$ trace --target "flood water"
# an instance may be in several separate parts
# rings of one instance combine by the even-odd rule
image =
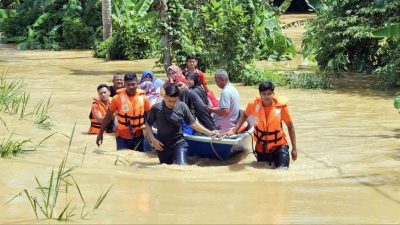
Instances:
[[[109,195],[101,206],[83,221],[77,215],[72,222],[93,224],[106,223],[184,223],[188,224],[211,223],[227,224],[260,223],[299,224],[400,223],[400,143],[399,112],[393,108],[393,95],[375,91],[370,88],[372,81],[366,76],[347,74],[337,84],[339,89],[326,91],[278,88],[275,93],[289,97],[289,109],[292,115],[297,134],[298,160],[291,163],[289,170],[273,170],[262,164],[257,164],[253,155],[249,154],[237,164],[228,166],[216,161],[201,160],[186,167],[159,165],[156,156],[132,151],[116,152],[114,136],[106,135],[103,145],[99,148],[95,145],[95,136],[86,135],[89,124],[88,114],[90,110],[91,98],[96,96],[96,88],[99,83],[111,83],[111,75],[116,71],[131,71],[140,72],[154,65],[154,60],[109,62],[92,58],[89,51],[19,51],[10,45],[0,45],[0,71],[6,70],[9,78],[24,78],[27,91],[31,92],[31,106],[42,98],[52,97],[53,106],[50,115],[54,123],[51,131],[36,128],[30,119],[18,120],[16,116],[0,115],[7,124],[8,131],[0,124],[0,140],[7,136],[15,129],[16,138],[32,138],[34,144],[53,132],[58,132],[36,151],[22,154],[10,159],[0,159],[0,223],[48,223],[44,220],[37,221],[26,198],[19,198],[7,205],[3,204],[25,188],[32,191],[37,187],[34,177],[44,182],[49,178],[52,169],[58,167],[67,150],[69,140],[65,135],[69,136],[76,121],[76,129],[69,157],[69,166],[80,165],[73,173],[89,206],[94,204],[100,192],[113,184]],[[257,94],[257,88],[238,85],[242,107]],[[78,209],[82,206],[76,191],[69,194]],[[125,158],[127,163],[114,165],[118,153]],[[210,88],[220,94],[217,87],[211,83]],[[158,76],[163,74],[157,69]]]

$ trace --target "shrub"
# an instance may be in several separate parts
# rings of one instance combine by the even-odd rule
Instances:
[[[245,70],[240,78],[242,81],[244,85],[257,85],[261,83],[263,81],[268,80],[272,82],[277,85],[280,85],[284,84],[284,79],[277,71],[271,70],[262,70],[254,67],[254,66],[246,65]]]
[[[104,58],[109,59],[109,49],[112,43],[112,38],[109,38],[104,41],[98,42],[99,41],[95,41],[93,53],[94,57],[99,58]]]
[[[63,41],[62,43],[63,47],[68,48],[89,48],[92,44],[93,41],[92,36],[93,31],[86,25],[83,22],[81,18],[77,17],[73,18],[67,17],[63,19],[62,28],[63,26]]]
[[[282,75],[286,78],[286,83],[285,85],[290,88],[297,88],[316,89],[329,89],[334,88],[334,86],[330,80],[327,75],[307,72],[303,73],[299,73],[293,72],[295,73],[286,73]]]
[[[396,0],[375,0],[371,1],[357,0],[345,0],[341,1],[331,0],[325,0],[327,10],[320,11],[315,19],[309,23],[308,29],[303,40],[303,51],[306,56],[310,56],[314,55],[319,67],[323,70],[332,71],[339,73],[343,71],[350,70],[361,72],[371,72],[378,67],[387,65],[379,51],[380,47],[379,40],[372,37],[372,31],[386,24],[400,21],[400,1]],[[392,46],[398,48],[400,46]]]

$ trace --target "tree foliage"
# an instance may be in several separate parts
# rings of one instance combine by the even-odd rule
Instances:
[[[178,64],[184,65],[187,54],[195,54],[199,56],[203,65],[203,69],[210,69],[223,68],[227,70],[233,80],[242,80],[250,76],[248,72],[255,71],[246,69],[249,66],[253,68],[255,60],[260,59],[279,60],[289,58],[296,54],[292,41],[282,34],[278,21],[279,8],[271,6],[268,1],[254,0],[211,0],[203,2],[183,1],[168,1],[169,24],[161,24],[166,27],[170,31],[171,43],[171,49],[173,57]]]
[[[5,19],[0,25],[0,29],[9,42],[17,42],[20,49],[37,49],[82,48],[90,48],[94,40],[98,35],[98,29],[101,24],[100,5],[98,0],[41,0],[26,0],[15,6],[16,15]]]
[[[341,1],[331,0],[324,0],[325,6],[320,8],[318,15],[310,24],[303,40],[303,51],[306,56],[314,58],[318,62],[318,66],[325,71],[333,71],[337,73],[350,70],[361,72],[372,72],[377,71],[384,79],[386,87],[398,85],[400,80],[399,71],[400,46],[398,38],[390,38],[381,40],[374,37],[373,31],[382,28],[386,25],[400,22],[400,1],[396,0],[375,0],[371,1],[357,0],[345,0]]]

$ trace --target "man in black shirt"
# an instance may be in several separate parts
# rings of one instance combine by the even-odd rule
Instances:
[[[116,95],[116,91],[119,89],[124,87],[124,84],[123,75],[119,73],[115,73],[117,74],[114,74],[113,78],[112,82],[113,80],[113,85],[111,86],[109,86],[110,92],[110,97],[112,97]]]
[[[210,136],[218,134],[218,131],[211,131],[205,128],[195,120],[186,104],[179,101],[179,90],[174,84],[165,88],[165,95],[163,101],[152,106],[147,118],[145,127],[148,140],[152,146],[157,152],[160,163],[184,165],[187,165],[187,151],[188,145],[183,136],[182,128],[183,122],[190,125],[195,130]],[[155,122],[157,123],[157,137],[156,139],[152,131],[152,127]]]

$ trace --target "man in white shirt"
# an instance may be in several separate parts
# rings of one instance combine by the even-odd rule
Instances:
[[[225,70],[221,69],[216,71],[214,78],[216,83],[218,87],[222,89],[219,106],[214,108],[209,108],[209,112],[214,114],[214,120],[215,124],[219,130],[227,131],[235,126],[237,122],[239,117],[240,105],[240,97],[238,92],[234,86],[229,82],[229,78],[228,74]]]

